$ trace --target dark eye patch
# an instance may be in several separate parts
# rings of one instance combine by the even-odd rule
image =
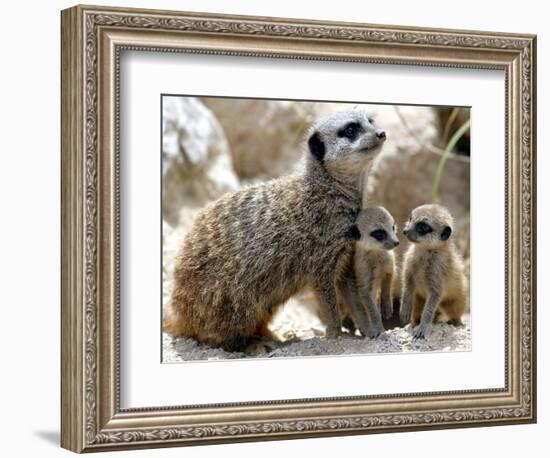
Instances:
[[[387,232],[385,230],[381,229],[377,229],[370,233],[371,238],[372,237],[378,241],[382,241],[386,240],[387,236]]]
[[[422,236],[427,234],[433,232],[433,231],[432,227],[428,224],[424,222],[420,222],[416,224],[415,229],[418,234]]]
[[[370,124],[374,125],[375,122],[374,119],[369,117],[368,120]]]
[[[322,162],[326,151],[325,145],[320,136],[318,132],[314,132],[311,136],[308,141],[308,145],[311,152],[318,160]]]
[[[361,129],[361,127],[359,123],[355,122],[350,122],[352,123],[349,123],[337,132],[337,135],[342,138],[346,138],[350,140],[350,141],[354,141],[357,137]]]
[[[354,240],[360,240],[361,238],[361,233],[359,229],[356,224],[352,224],[354,225],[351,225],[348,231],[348,236]]]
[[[451,235],[452,231],[451,227],[449,226],[445,226],[445,227],[441,234],[441,240],[445,240],[444,241],[448,240]]]

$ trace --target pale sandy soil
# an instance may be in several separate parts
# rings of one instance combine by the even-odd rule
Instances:
[[[306,340],[267,343],[270,348],[266,349],[266,345],[256,345],[254,355],[238,352],[227,352],[218,348],[212,348],[199,344],[192,339],[184,338],[174,338],[168,334],[163,334],[163,362],[179,362],[197,360],[209,360],[247,358],[266,358],[364,354],[408,352],[424,352],[471,351],[471,339],[470,316],[466,315],[463,319],[464,326],[456,327],[443,323],[436,324],[430,337],[425,340],[413,340],[410,324],[403,328],[396,328],[387,331],[376,339],[369,339],[347,334],[335,339],[328,340],[323,337],[321,328],[312,328],[307,331],[302,328],[297,334],[302,338],[312,336]],[[292,329],[299,329],[299,322],[297,327]]]

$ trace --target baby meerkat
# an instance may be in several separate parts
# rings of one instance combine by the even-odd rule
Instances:
[[[450,323],[458,326],[462,324],[461,318],[467,306],[467,280],[464,272],[463,261],[450,237],[453,232],[453,219],[449,211],[441,205],[431,204],[417,207],[411,213],[403,232],[412,243],[405,255],[403,267],[403,294],[400,315],[403,324],[410,321],[414,325],[418,325],[414,332],[415,339],[428,337],[437,311],[444,312]]]
[[[361,311],[356,309],[357,306],[352,299],[348,304],[361,332],[368,337],[376,337],[384,331],[381,314],[386,320],[393,315],[392,292],[392,285],[395,268],[395,255],[391,250],[399,245],[394,218],[384,207],[374,206],[363,209],[359,214],[356,221],[356,240],[353,264],[357,287],[359,307],[366,307],[368,315],[368,321],[364,320]],[[379,297],[380,308],[376,305]]]

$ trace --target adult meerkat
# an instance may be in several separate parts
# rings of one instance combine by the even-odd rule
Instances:
[[[352,310],[356,305],[353,300],[347,304],[358,321],[357,325],[363,334],[369,337],[376,337],[385,331],[381,318],[390,319],[393,313],[392,288],[395,266],[395,256],[392,251],[399,243],[396,232],[396,224],[390,213],[384,207],[376,206],[363,209],[357,217],[356,226],[358,235],[355,247],[353,263],[356,282],[359,306],[365,306],[368,313],[369,322],[361,322],[363,316],[356,310]],[[376,305],[380,302],[380,308]]]
[[[403,294],[400,315],[402,323],[410,322],[418,326],[414,331],[414,338],[428,338],[437,310],[445,313],[450,323],[458,326],[462,324],[461,318],[467,306],[467,280],[464,272],[462,259],[450,238],[453,231],[453,219],[449,211],[441,205],[432,204],[419,206],[413,210],[403,232],[412,243],[404,256],[403,273]]]
[[[326,336],[331,339],[342,331],[336,290],[347,281],[343,273],[354,244],[350,231],[361,205],[363,174],[370,168],[386,137],[384,130],[375,127],[364,111],[336,112],[320,120],[312,128],[307,144],[309,148],[303,171],[225,195],[205,208],[196,218],[176,257],[174,273],[174,286],[167,308],[167,316],[163,323],[164,329],[174,335],[191,337],[200,342],[230,350],[241,348],[258,332],[265,328],[278,306],[309,283],[317,294],[327,326]]]

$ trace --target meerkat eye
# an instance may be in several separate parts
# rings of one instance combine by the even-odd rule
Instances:
[[[370,233],[370,236],[377,240],[378,241],[382,241],[386,240],[387,236],[387,235],[386,231],[382,229],[378,229]]]
[[[423,222],[419,222],[416,226],[416,232],[420,235],[425,235],[432,232],[433,230],[427,223]]]
[[[343,128],[338,131],[338,136],[340,137],[344,137],[350,140],[350,141],[354,141],[357,137],[360,129],[360,125],[355,122],[353,122],[348,124]]]

